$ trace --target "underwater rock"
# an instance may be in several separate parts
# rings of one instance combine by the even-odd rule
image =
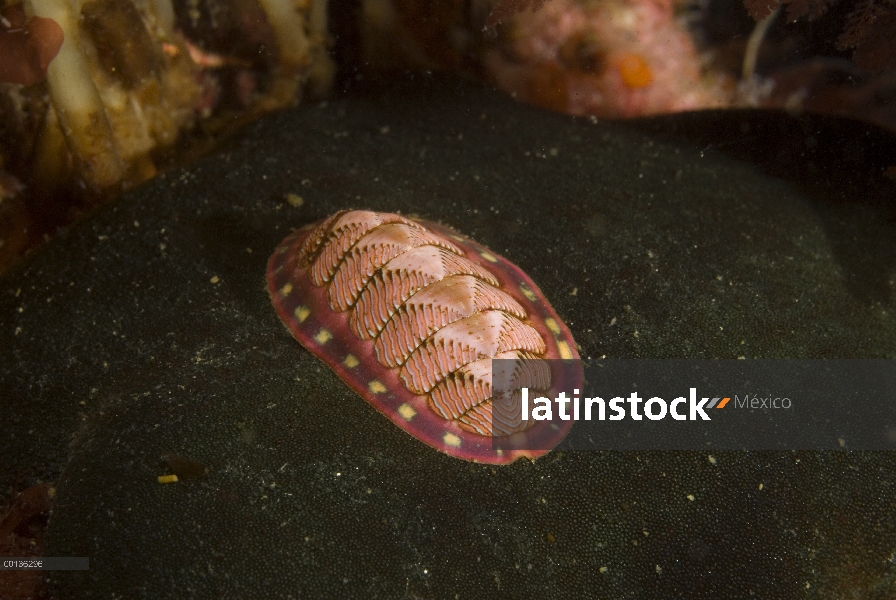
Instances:
[[[886,453],[553,452],[540,459],[496,467],[460,461],[425,446],[389,422],[290,336],[271,307],[264,280],[267,258],[289,231],[351,206],[442,222],[510,259],[538,283],[587,356],[673,358],[893,358],[896,339],[892,277],[896,264],[893,183],[880,172],[896,155],[892,138],[864,124],[759,111],[692,114],[626,123],[604,123],[550,114],[456,80],[410,75],[406,84],[383,94],[306,106],[267,117],[215,156],[146,184],[35,251],[0,281],[0,383],[6,415],[0,422],[0,493],[6,494],[22,471],[57,487],[46,537],[45,556],[90,556],[90,570],[50,573],[56,597],[220,597],[673,597],[829,597],[894,586],[886,567],[896,529],[891,491],[896,483],[896,458]],[[203,476],[160,485],[163,455],[180,455],[202,466]]]

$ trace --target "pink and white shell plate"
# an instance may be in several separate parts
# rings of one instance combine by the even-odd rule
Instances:
[[[348,385],[402,429],[437,450],[468,461],[503,465],[522,457],[537,458],[562,441],[573,421],[522,420],[518,390],[492,398],[492,364],[508,365],[516,387],[531,387],[531,396],[555,397],[557,393],[583,387],[581,367],[558,369],[553,359],[579,359],[571,334],[531,279],[514,264],[450,229],[434,223],[415,221],[395,214],[366,211],[341,211],[319,222],[302,227],[285,238],[269,260],[267,274],[268,291],[280,319],[299,342],[333,369]],[[508,360],[493,364],[492,358]]]

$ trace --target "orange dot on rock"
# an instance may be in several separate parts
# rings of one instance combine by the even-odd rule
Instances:
[[[642,57],[637,54],[631,53],[625,53],[617,59],[616,64],[625,85],[631,88],[640,88],[648,86],[653,80],[653,74],[648,64]]]

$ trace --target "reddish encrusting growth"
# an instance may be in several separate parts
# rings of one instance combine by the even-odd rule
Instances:
[[[38,558],[43,556],[47,519],[52,508],[56,488],[50,483],[45,482],[32,485],[19,493],[14,492],[6,503],[0,506],[0,557]],[[50,597],[43,571],[9,570],[0,570],[0,597],[4,600],[23,600]],[[20,475],[20,482],[25,478]],[[18,482],[14,487],[18,489]]]
[[[578,359],[571,335],[529,278],[514,265],[445,227],[417,222],[398,215],[365,211],[343,211],[287,236],[268,263],[268,289],[279,316],[297,340],[328,364],[349,385],[401,428],[438,450],[466,460],[499,464],[544,454],[564,437],[571,423],[522,419],[519,388],[528,386],[534,394],[552,396],[582,386],[580,367],[559,370],[544,359]],[[503,369],[502,380],[513,383],[505,390],[492,390],[493,368]]]
[[[0,83],[13,83],[29,86],[44,80],[50,62],[58,53],[64,40],[64,31],[54,20],[37,16],[27,19],[21,3],[8,7],[0,12]]]

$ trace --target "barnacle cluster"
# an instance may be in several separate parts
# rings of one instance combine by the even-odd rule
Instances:
[[[0,152],[0,169],[12,163],[29,165],[31,184],[48,188],[75,177],[93,192],[119,189],[154,176],[157,167],[153,152],[171,145],[201,117],[209,117],[229,91],[237,99],[241,112],[255,114],[290,105],[307,90],[318,94],[327,89],[334,70],[327,53],[326,0],[25,0],[0,2],[7,34],[15,29],[7,15],[24,14],[30,24],[42,18],[60,26],[64,38],[56,56],[47,64],[45,81],[36,84],[0,83]],[[33,39],[45,34],[32,26],[27,32]]]

